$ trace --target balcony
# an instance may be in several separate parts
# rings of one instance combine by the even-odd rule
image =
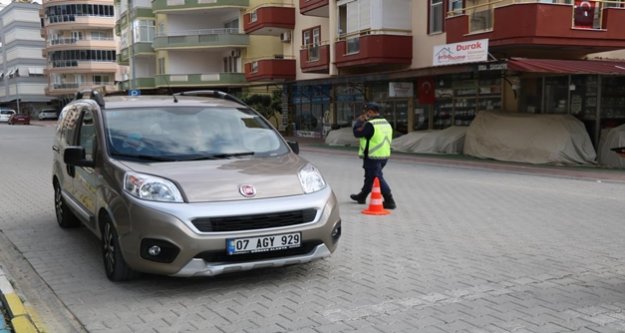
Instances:
[[[329,74],[330,64],[330,46],[326,44],[326,45],[311,46],[304,48],[300,50],[300,67],[303,73],[310,73]]]
[[[70,60],[57,60],[49,62],[48,68],[44,69],[44,75],[48,75],[52,73],[89,73],[96,72],[113,73],[118,70],[118,66],[116,62],[106,61],[92,61]]]
[[[155,79],[154,77],[148,77],[146,78],[138,78],[133,80],[129,80],[121,82],[119,85],[120,90],[128,90],[132,89],[147,90],[156,88]]]
[[[335,63],[338,68],[361,67],[387,65],[398,66],[410,65],[412,61],[412,36],[402,35],[378,34],[369,34],[367,35],[362,35],[342,36],[340,40],[335,44]]]
[[[249,44],[249,36],[245,34],[240,34],[238,29],[234,28],[221,28],[217,29],[206,29],[187,31],[175,32],[157,35],[152,43],[155,50],[178,49],[193,48],[220,48],[225,47],[229,48],[236,47],[247,47]]]
[[[158,75],[155,78],[155,87],[158,88],[185,87],[208,87],[231,86],[238,86],[245,85],[245,75],[242,73],[213,73],[211,74],[180,74]]]
[[[67,15],[61,15],[49,16],[45,18],[46,28],[52,28],[58,30],[94,29],[115,29],[115,17],[99,16],[95,16],[80,14]]]
[[[249,6],[249,0],[154,0],[152,4],[152,8],[155,14],[171,12],[191,11],[201,9],[211,9],[215,8],[218,9],[229,8],[227,7],[234,8],[247,9]]]
[[[70,82],[68,83],[59,83],[51,84],[44,89],[46,95],[57,96],[68,95],[72,95],[76,93],[76,91],[81,90],[90,89],[94,87],[104,87],[107,93],[119,91],[113,82]]]
[[[132,50],[135,53],[131,56],[148,56],[156,54],[153,48],[152,49],[152,44],[147,42],[138,42],[133,45]],[[117,60],[120,65],[129,65],[131,54],[131,48],[127,47],[120,50],[120,52],[117,57]]]
[[[323,17],[329,17],[329,0],[299,0],[300,15],[314,16]]]
[[[578,58],[590,53],[609,51],[625,48],[625,8],[612,8],[601,2],[592,2],[596,7],[582,8],[562,3],[553,4],[534,1],[497,7],[496,3],[502,1],[492,1],[483,5],[458,10],[457,14],[450,13],[446,20],[446,29],[447,43],[454,43],[480,39],[489,39],[490,52],[496,55],[509,56],[550,56]]]
[[[295,25],[295,8],[282,6],[270,5],[266,5],[244,14],[244,30],[246,34],[263,35],[270,35],[277,36],[284,32],[294,29]]]
[[[294,80],[296,76],[296,59],[286,59],[281,57],[277,57],[273,58],[255,60],[245,64],[245,77],[247,81],[275,81]]]
[[[116,41],[112,37],[94,38],[84,38],[80,39],[69,37],[62,37],[60,38],[52,39],[47,41],[46,51],[49,52],[60,50],[77,49],[115,49],[117,45]]]

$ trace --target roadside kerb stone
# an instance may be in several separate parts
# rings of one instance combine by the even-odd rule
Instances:
[[[9,315],[12,328],[14,333],[38,333],[40,332],[33,321],[30,314],[15,291],[7,277],[1,269],[0,272],[0,289],[1,295],[0,299],[7,310]]]

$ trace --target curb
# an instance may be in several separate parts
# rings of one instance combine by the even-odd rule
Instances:
[[[16,294],[14,289],[4,272],[0,269],[0,300],[7,311],[12,328],[13,328],[12,332],[17,333],[40,333],[33,321],[31,316],[26,309],[19,296]]]

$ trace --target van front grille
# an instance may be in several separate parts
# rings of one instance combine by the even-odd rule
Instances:
[[[193,225],[201,232],[213,232],[236,231],[262,229],[286,226],[308,223],[314,221],[317,211],[316,209],[306,209],[300,210],[250,215],[245,215],[221,217],[215,217],[197,218],[192,221]]]

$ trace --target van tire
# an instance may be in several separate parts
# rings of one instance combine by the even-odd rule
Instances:
[[[54,184],[55,212],[56,218],[58,223],[61,228],[75,228],[81,225],[80,221],[74,214],[70,209],[63,199],[62,192],[61,188],[55,180]]]
[[[136,278],[139,274],[132,270],[126,263],[123,257],[119,243],[118,235],[111,221],[108,217],[104,216],[102,221],[103,225],[102,230],[102,253],[105,272],[109,280],[116,282],[130,280]]]

